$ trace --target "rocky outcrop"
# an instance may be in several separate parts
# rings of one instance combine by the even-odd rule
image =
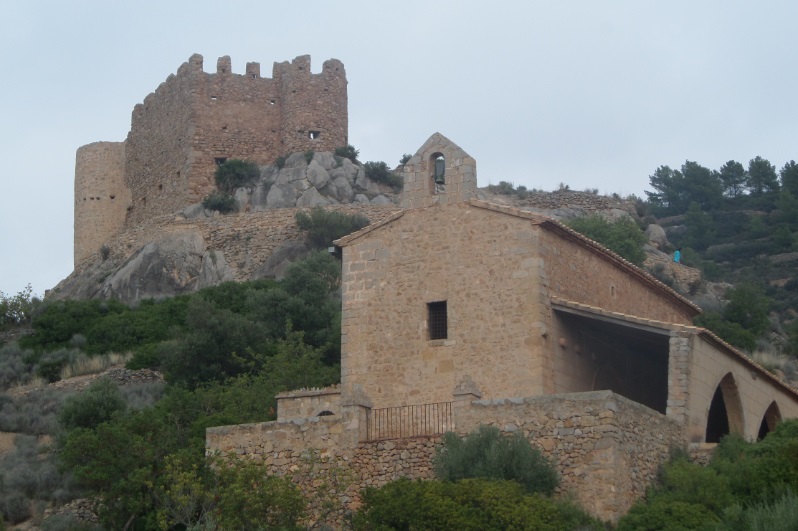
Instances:
[[[61,282],[56,288],[60,298],[113,298],[128,303],[143,299],[171,296],[192,291],[235,279],[222,250],[209,250],[202,233],[196,230],[166,234],[146,244],[124,261],[103,261],[88,268],[81,274]]]

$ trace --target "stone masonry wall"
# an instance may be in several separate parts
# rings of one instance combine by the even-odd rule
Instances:
[[[122,229],[125,220],[126,210],[130,202],[130,194],[124,180],[125,144],[118,142],[98,142],[80,147],[76,154],[74,210],[74,261],[75,265],[98,250],[102,244]]]
[[[539,231],[528,220],[475,208],[464,202],[405,211],[400,217],[344,244],[342,282],[342,390],[360,385],[376,407],[451,401],[452,388],[465,377],[471,377],[487,398],[544,393],[541,317],[543,299],[539,290],[541,271],[536,238]],[[431,340],[428,330],[428,302],[447,301],[448,338]]]
[[[623,514],[655,478],[659,465],[668,459],[670,449],[683,443],[681,428],[664,416],[608,391],[474,402],[454,409],[456,432],[464,436],[483,424],[494,425],[507,434],[520,432],[556,465],[561,477],[560,494],[573,493],[584,507],[599,518],[614,520]],[[339,417],[317,417],[287,421],[207,429],[206,447],[209,452],[231,453],[267,465],[272,473],[293,478],[300,486],[329,479],[331,474],[348,476],[348,486],[341,487],[338,497],[342,506],[354,511],[360,504],[360,491],[368,486],[379,487],[398,478],[429,479],[433,478],[432,459],[442,440],[438,436],[358,443],[354,448],[336,444],[345,428]],[[313,474],[308,467],[308,449],[314,449],[319,462]]]
[[[548,289],[551,295],[610,311],[661,321],[682,324],[691,324],[692,316],[685,303],[677,303],[673,297],[664,296],[664,291],[653,289],[641,280],[616,266],[600,253],[578,244],[550,231],[543,231],[540,248],[548,279]]]

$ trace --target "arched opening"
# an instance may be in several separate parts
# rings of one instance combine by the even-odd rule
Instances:
[[[324,410],[317,414],[318,417],[325,416],[331,416],[335,414],[333,412],[328,410]]]
[[[730,433],[743,434],[744,423],[742,406],[737,386],[734,377],[731,373],[727,373],[718,385],[713,396],[708,413],[705,441],[709,443],[717,443],[724,436]]]
[[[445,173],[446,163],[444,155],[440,152],[436,152],[429,157],[431,171],[430,180],[433,194],[445,193],[445,186],[446,182]]]
[[[764,413],[760,426],[757,438],[759,440],[763,439],[769,433],[774,430],[776,426],[782,419],[782,417],[777,403],[773,401]]]

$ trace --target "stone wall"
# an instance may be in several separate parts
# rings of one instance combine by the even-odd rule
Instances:
[[[671,448],[682,445],[683,437],[680,427],[664,416],[608,391],[470,402],[455,408],[454,415],[457,434],[466,435],[484,424],[497,426],[504,434],[521,433],[556,465],[561,477],[560,494],[572,493],[588,511],[602,519],[613,520],[623,514],[655,478],[658,467],[667,460]],[[255,424],[209,428],[206,437],[206,447],[209,452],[229,453],[264,464],[276,475],[291,477],[300,484],[323,480],[325,473],[348,474],[348,486],[340,489],[339,498],[341,505],[352,511],[360,505],[360,491],[368,486],[379,487],[398,478],[429,479],[433,478],[432,459],[442,440],[437,436],[362,442],[348,448],[341,438],[348,428],[345,414],[341,417],[321,417]],[[309,455],[315,455],[320,464],[313,475],[308,468]]]
[[[124,224],[127,208],[130,203],[130,193],[124,180],[125,144],[120,142],[97,142],[79,148],[76,154],[74,206],[74,261],[75,265],[100,249],[101,245],[121,230]]]
[[[693,315],[699,312],[688,303],[642,271],[635,275],[613,263],[604,252],[576,242],[574,238],[566,237],[554,230],[545,230],[540,236],[540,253],[546,269],[548,291],[553,296],[614,312],[666,322],[691,325]]]

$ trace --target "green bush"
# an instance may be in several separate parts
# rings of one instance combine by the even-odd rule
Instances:
[[[213,211],[218,211],[223,214],[230,213],[236,210],[237,204],[234,198],[230,195],[226,193],[214,192],[203,199],[202,204],[204,208]]]
[[[359,155],[359,151],[355,147],[351,145],[347,145],[347,146],[335,148],[334,155],[345,158],[349,159],[352,163],[358,164],[357,158]]]
[[[364,164],[364,169],[366,177],[375,182],[387,185],[396,191],[402,190],[403,182],[402,178],[391,171],[385,162],[375,162],[371,161]]]
[[[509,437],[503,437],[497,428],[483,425],[476,431],[463,438],[451,432],[444,434],[442,448],[438,450],[434,459],[435,476],[440,480],[453,481],[469,478],[478,478],[512,480],[519,482],[528,493],[540,493],[551,494],[559,482],[555,469],[542,454],[529,443],[519,432]]]
[[[546,531],[581,529],[585,531],[603,529],[603,525],[593,519],[580,509],[566,502],[560,502],[534,495],[525,494],[521,486],[512,481],[477,479],[466,479],[455,483],[435,481],[412,481],[402,478],[378,489],[368,488],[363,492],[363,505],[354,518],[355,529],[407,529],[470,530],[477,531],[519,529]]]
[[[305,231],[308,242],[314,249],[325,249],[331,245],[333,241],[369,225],[369,219],[361,215],[352,215],[330,210],[326,210],[321,207],[313,207],[309,213],[299,211],[295,216],[296,222],[299,229]]]
[[[66,431],[73,430],[77,428],[94,428],[101,424],[110,420],[116,415],[125,411],[127,405],[116,384],[106,378],[100,378],[91,384],[85,392],[69,397],[64,403],[59,413],[59,421]]]
[[[647,242],[647,238],[634,221],[628,218],[624,218],[613,222],[608,221],[597,215],[573,219],[568,223],[569,227],[606,247],[635,265],[642,266],[646,256],[642,246]]]
[[[304,157],[305,159],[307,164],[311,164],[310,163],[313,159],[315,155],[315,154],[314,150],[308,150],[304,152]]]
[[[273,165],[277,167],[278,169],[282,169],[287,161],[288,157],[287,155],[282,155],[277,157],[274,161]]]
[[[714,529],[719,520],[715,514],[703,505],[680,501],[673,502],[658,500],[651,503],[637,504],[624,516],[618,522],[617,531],[664,531],[709,530]]]
[[[236,189],[247,186],[253,185],[260,177],[260,171],[257,165],[253,162],[236,159],[228,159],[217,167],[215,174],[215,180],[219,190],[228,194],[232,194]]]
[[[29,283],[23,290],[14,295],[7,295],[0,290],[0,329],[12,325],[30,321],[36,308],[41,302],[32,292],[32,287]]]

